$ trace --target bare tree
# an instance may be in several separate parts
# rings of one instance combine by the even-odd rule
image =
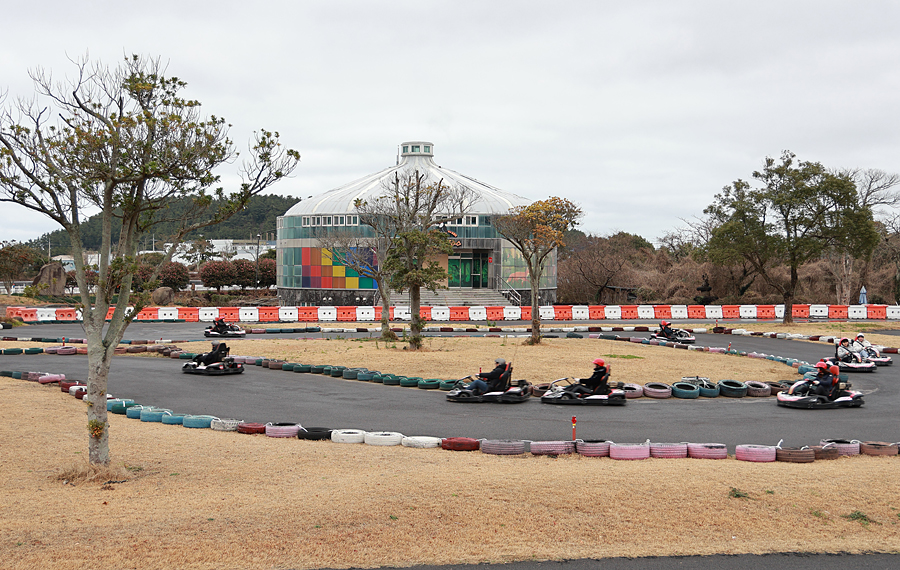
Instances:
[[[189,231],[221,222],[243,208],[249,199],[291,173],[299,160],[298,152],[282,148],[277,133],[259,131],[241,170],[243,184],[230,194],[215,186],[220,180],[212,171],[237,156],[227,135],[228,125],[220,116],[202,117],[199,102],[182,97],[186,82],[167,76],[160,61],[132,55],[114,69],[83,59],[76,62],[77,78],[57,85],[47,71],[32,72],[38,99],[19,101],[0,110],[0,201],[14,203],[40,213],[59,223],[70,236],[88,348],[88,403],[89,459],[93,465],[109,465],[106,398],[109,369],[114,352],[133,316],[149,302],[148,294],[132,295],[138,243],[142,234],[171,215],[167,205],[178,199],[190,198],[193,208],[177,219],[179,227],[164,260],[170,260],[176,246]],[[87,209],[100,211],[102,235],[94,300],[89,295],[89,268],[85,263],[81,225]],[[105,320],[109,307],[115,307],[108,327]],[[155,280],[164,263],[158,265],[149,280]],[[113,241],[114,229],[118,230],[118,242]]]

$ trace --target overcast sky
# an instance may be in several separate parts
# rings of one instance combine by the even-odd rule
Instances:
[[[767,155],[778,156],[784,148],[829,167],[861,167],[900,172],[900,3],[812,1],[583,1],[395,0],[388,2],[353,0],[258,2],[158,1],[153,3],[44,1],[6,3],[0,11],[4,40],[0,45],[0,89],[8,89],[7,101],[34,93],[27,71],[42,66],[61,78],[75,69],[67,60],[86,54],[114,66],[127,53],[148,54],[168,61],[168,72],[188,82],[187,96],[201,101],[206,112],[227,118],[234,141],[244,147],[255,129],[279,130],[285,143],[303,155],[294,177],[276,184],[269,193],[302,197],[320,193],[395,164],[398,143],[414,139],[434,142],[436,163],[533,200],[560,195],[580,204],[586,213],[580,229],[601,236],[624,230],[653,240],[701,212],[725,184],[750,176]],[[15,206],[0,203],[0,240],[28,240],[58,228],[54,223]],[[231,184],[236,164],[220,172]]]

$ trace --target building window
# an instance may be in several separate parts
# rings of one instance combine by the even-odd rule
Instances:
[[[477,225],[477,216],[466,216],[466,225],[473,226]]]
[[[412,145],[412,152],[419,152],[420,147],[418,145],[414,145],[413,147]]]
[[[426,145],[424,147],[424,152],[426,153],[430,153],[430,146]]]
[[[340,216],[336,217],[336,224],[334,225],[338,225],[343,226],[345,222],[343,221],[345,220],[344,216]]]
[[[323,225],[330,226],[331,224],[332,219],[331,216],[325,216],[323,219]]]
[[[348,225],[357,225],[358,221],[357,216],[355,215],[353,216],[349,216],[348,219]]]
[[[317,216],[314,218],[314,222],[313,224],[314,226],[318,226],[321,225],[321,217]]]
[[[302,226],[308,226],[310,225],[309,221],[309,217],[303,217],[302,220]]]
[[[483,225],[486,226],[491,226],[491,217],[489,216],[482,216],[481,219]]]
[[[404,153],[408,153],[408,146],[404,145],[402,148],[402,152]]]

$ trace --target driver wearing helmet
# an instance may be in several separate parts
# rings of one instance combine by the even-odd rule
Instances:
[[[608,382],[610,373],[609,369],[606,365],[605,360],[600,358],[593,359],[594,369],[592,376],[588,378],[580,379],[578,384],[573,385],[571,391],[582,394],[589,395],[605,395],[610,393]]]
[[[222,317],[217,317],[214,322],[213,330],[218,333],[223,334],[229,331],[229,326]]]
[[[838,384],[839,377],[831,373],[831,366],[824,361],[820,361],[815,364],[817,371],[816,377],[810,382],[814,385],[812,391],[816,394],[824,396],[833,400],[833,394]]]
[[[850,350],[864,358],[871,356],[878,356],[878,351],[874,348],[870,342],[865,339],[865,335],[863,333],[859,333],[856,337],[850,344]]]
[[[859,355],[853,352],[850,347],[850,343],[848,338],[841,338],[838,345],[836,347],[836,357],[839,361],[846,362],[861,361]]]
[[[671,327],[668,321],[664,320],[660,322],[659,329],[659,335],[660,335],[666,338],[674,338],[674,331]]]
[[[466,388],[478,394],[481,394],[493,391],[502,391],[506,389],[505,382],[503,376],[507,369],[507,365],[505,359],[498,357],[495,361],[495,368],[489,372],[479,373],[477,377]]]

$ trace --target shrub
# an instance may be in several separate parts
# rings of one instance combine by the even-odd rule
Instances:
[[[254,262],[244,259],[237,259],[232,262],[235,269],[235,278],[232,284],[238,286],[243,290],[251,286],[255,285],[256,275],[256,266]]]
[[[235,280],[235,269],[233,263],[226,261],[209,261],[200,268],[199,276],[205,287],[214,288],[221,293],[221,287],[231,285]]]
[[[163,267],[159,275],[159,279],[162,286],[169,287],[176,291],[185,290],[190,282],[190,277],[188,269],[184,264],[177,262],[168,262]]]

